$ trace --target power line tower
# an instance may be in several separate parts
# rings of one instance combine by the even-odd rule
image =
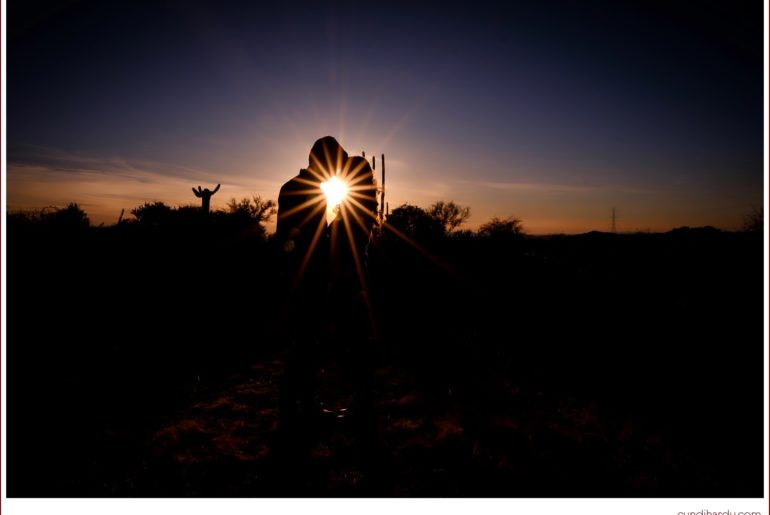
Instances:
[[[614,206],[612,209],[612,220],[611,231],[612,233],[616,233],[616,210]]]

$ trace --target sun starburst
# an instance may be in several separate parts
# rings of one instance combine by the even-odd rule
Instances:
[[[340,209],[340,206],[347,197],[349,188],[347,183],[338,175],[334,175],[326,181],[321,183],[320,187],[326,197],[327,209],[327,223],[330,223],[336,216]]]

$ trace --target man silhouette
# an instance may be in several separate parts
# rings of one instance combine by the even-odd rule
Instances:
[[[299,429],[298,420],[300,414],[310,426],[319,413],[314,398],[314,352],[323,337],[326,315],[325,308],[327,304],[329,253],[326,217],[326,200],[321,188],[321,183],[342,167],[348,156],[334,138],[328,136],[317,140],[310,151],[308,167],[281,187],[278,202],[278,217],[276,235],[282,258],[283,267],[282,274],[286,318],[282,321],[284,337],[288,340],[289,351],[281,396],[281,424],[285,432],[291,433]]]

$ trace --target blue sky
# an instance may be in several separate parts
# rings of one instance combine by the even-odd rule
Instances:
[[[256,194],[275,199],[280,185],[304,165],[314,139],[333,134],[350,153],[386,153],[390,207],[406,202],[426,206],[437,200],[453,200],[471,207],[471,229],[493,216],[518,215],[531,233],[608,230],[612,206],[618,209],[620,229],[665,230],[681,225],[735,228],[749,209],[763,204],[762,7],[748,2],[719,2],[694,10],[676,3],[544,2],[533,8],[494,2],[454,3],[353,3],[339,2],[258,4],[223,2],[30,2],[27,7],[8,6],[8,208],[28,209],[79,201],[97,222],[113,223],[121,211],[152,199],[174,204],[194,203],[190,185],[223,183],[211,205],[222,207],[228,198]]]

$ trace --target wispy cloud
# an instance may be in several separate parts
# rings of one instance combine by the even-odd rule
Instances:
[[[146,201],[159,200],[173,205],[197,202],[190,190],[191,186],[222,184],[221,193],[212,199],[212,207],[222,206],[231,197],[240,197],[258,193],[268,198],[276,197],[280,184],[275,181],[256,178],[247,181],[242,175],[217,172],[169,163],[119,157],[97,156],[32,145],[15,145],[9,149],[8,172],[8,209],[37,209],[49,205],[62,205],[74,201],[85,207],[95,222],[115,220],[121,209],[129,209]]]
[[[651,190],[640,188],[624,186],[608,185],[583,185],[528,182],[486,181],[477,181],[459,180],[458,183],[467,187],[472,187],[515,192],[563,193],[588,193],[606,191],[611,191],[629,193],[646,193],[651,192]]]
[[[190,167],[173,163],[135,159],[119,156],[96,156],[47,147],[32,145],[17,145],[9,147],[8,166],[17,169],[46,169],[53,173],[74,180],[83,177],[90,179],[97,175],[105,175],[115,179],[119,178],[141,182],[155,182],[160,178],[167,179],[176,178],[193,182],[197,181],[206,182],[226,180],[230,185],[246,187],[243,176]]]

